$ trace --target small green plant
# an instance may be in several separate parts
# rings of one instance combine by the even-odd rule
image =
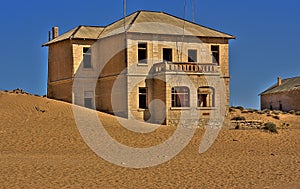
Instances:
[[[291,114],[295,114],[295,111],[293,110],[291,110],[287,113]]]
[[[278,133],[277,129],[276,124],[275,124],[271,122],[267,122],[266,124],[265,122],[263,129],[266,130],[267,130],[273,133]]]
[[[270,112],[270,110],[269,109],[266,109],[262,110],[262,113],[267,114],[271,113]]]
[[[234,108],[241,110],[242,112],[244,109],[244,107],[240,106],[238,106]]]
[[[278,115],[282,113],[283,112],[279,110],[275,110],[274,109],[273,114]]]
[[[248,113],[257,113],[259,111],[257,109],[249,108],[247,109]]]
[[[259,114],[264,114],[264,112],[259,110],[259,111],[256,112]]]
[[[296,111],[295,114],[296,115],[300,115],[300,111]]]
[[[231,119],[232,120],[239,121],[246,120],[244,116],[237,116]]]

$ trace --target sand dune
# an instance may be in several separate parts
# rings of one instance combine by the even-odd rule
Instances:
[[[279,126],[283,123],[288,123],[290,127],[279,127],[279,134],[271,134],[262,130],[235,130],[223,129],[212,147],[202,155],[198,153],[199,145],[205,129],[198,129],[188,146],[174,158],[167,162],[157,166],[141,169],[133,169],[116,166],[98,157],[84,142],[76,126],[73,115],[72,108],[70,104],[32,95],[0,92],[0,188],[276,188],[280,189],[287,188],[300,188],[300,116],[286,114],[280,116],[280,120],[275,119],[270,116],[253,113],[243,113],[239,111],[232,112],[231,116],[242,115],[250,119],[259,119],[276,122]],[[109,133],[118,141],[131,146],[146,147],[158,144],[162,142],[172,135],[174,128],[170,127],[162,127],[149,134],[136,134],[121,127],[113,116],[99,113],[100,117]]]

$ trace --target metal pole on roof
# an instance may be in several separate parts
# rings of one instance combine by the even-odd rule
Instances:
[[[124,42],[124,60],[126,65],[127,63],[127,37],[126,24],[127,8],[127,4],[126,0],[123,0],[123,12],[124,20],[123,18],[124,22],[124,33],[125,37]]]
[[[192,0],[192,21],[195,22],[195,0]]]
[[[125,21],[126,15],[126,8],[127,10],[126,3],[127,5],[126,0],[123,0],[123,10],[124,24],[124,30],[126,33],[126,19]]]
[[[186,0],[184,0],[184,18],[183,27],[182,42],[181,47],[180,60],[182,63],[183,60],[183,56],[182,58],[183,54],[183,47],[185,32],[185,28],[186,20],[185,22],[186,18]]]

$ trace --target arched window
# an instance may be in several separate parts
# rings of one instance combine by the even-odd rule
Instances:
[[[190,105],[190,92],[188,87],[179,86],[177,87],[173,87],[172,90],[172,107],[189,107]]]
[[[198,107],[213,107],[215,106],[214,97],[215,93],[214,95],[214,88],[212,87],[206,86],[202,86],[204,87],[199,87],[198,90],[198,96],[197,94],[198,98]]]

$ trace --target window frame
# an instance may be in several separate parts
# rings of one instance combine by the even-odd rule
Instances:
[[[82,53],[83,59],[82,57],[83,67],[85,69],[91,69],[93,68],[92,61],[92,51],[90,47],[83,47],[82,49]],[[89,64],[88,65],[89,65],[88,67],[86,63],[85,61],[88,57]]]
[[[93,91],[84,91],[84,97],[83,106],[90,109],[94,109],[95,104],[94,103],[94,96],[95,96]],[[86,104],[86,100],[90,100],[90,105],[92,106],[87,106]]]
[[[148,109],[148,91],[147,87],[138,87],[138,108],[141,109]],[[145,104],[141,106],[141,97],[144,97],[145,102],[144,102]],[[145,89],[145,92],[141,92],[141,89]]]
[[[137,52],[138,59],[138,63],[141,64],[146,64],[148,63],[147,58],[148,60],[148,43],[146,42],[138,42],[138,54]],[[144,56],[142,57],[139,56],[142,54],[144,53]],[[143,47],[141,46],[145,45],[145,47]]]
[[[215,89],[213,87],[209,86],[202,86],[198,88],[197,93],[197,107],[200,108],[214,108],[215,106]],[[209,91],[208,90],[210,91],[208,92],[201,92],[201,89]],[[202,101],[201,100],[204,95],[207,95],[203,98],[205,98],[205,101]],[[202,105],[201,106],[202,102],[204,103],[205,102],[206,103]]]
[[[282,111],[283,111],[283,105],[281,101],[279,101],[279,110]]]
[[[174,108],[185,108],[190,107],[190,91],[189,87],[185,86],[175,86],[171,88],[171,107]],[[184,102],[181,102],[182,101]]]
[[[85,97],[84,100],[84,107],[86,108],[93,109],[93,100],[94,99]],[[89,103],[91,104],[87,105],[87,100],[91,101]]]
[[[162,48],[162,57],[163,61],[172,62],[173,62],[173,48]],[[168,53],[168,57],[169,58],[165,59],[165,51],[171,51]]]
[[[190,62],[194,63],[198,61],[198,50],[196,49],[188,49],[188,62]],[[196,53],[194,54],[192,53],[192,55],[192,56],[190,54],[190,52],[194,52]],[[193,56],[194,56],[196,57],[192,57]]]
[[[214,63],[219,65],[220,63],[220,46],[218,45],[211,45],[212,60],[212,63]],[[218,48],[216,49],[213,48]]]

